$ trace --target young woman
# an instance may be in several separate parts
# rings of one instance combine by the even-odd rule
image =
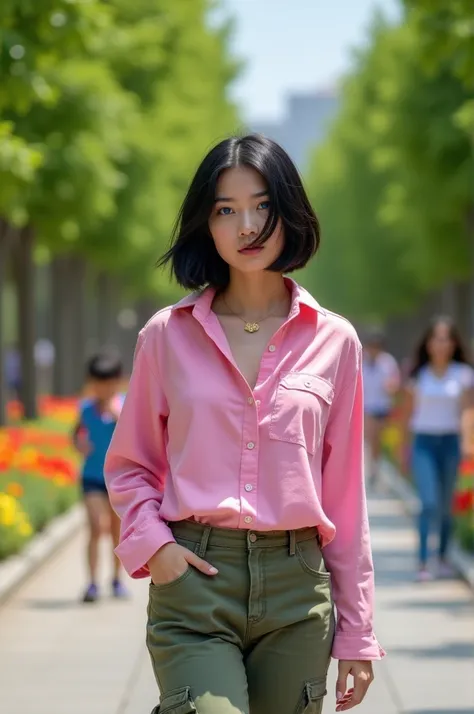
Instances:
[[[180,285],[196,291],[177,304],[158,312],[140,333],[128,395],[107,457],[106,474],[111,501],[122,520],[122,539],[116,551],[132,577],[151,577],[148,613],[147,643],[161,695],[160,711],[167,714],[284,714],[321,713],[331,652],[338,661],[337,711],[346,711],[361,702],[372,679],[372,661],[384,655],[373,634],[373,573],[363,476],[363,417],[360,343],[351,324],[320,306],[310,294],[282,274],[303,267],[319,247],[319,226],[294,165],[284,151],[269,139],[253,135],[222,141],[203,159],[184,201],[174,243],[161,262],[170,264]],[[332,595],[339,615],[334,626]],[[355,686],[347,689],[348,675],[353,675]]]
[[[393,398],[400,387],[400,371],[395,358],[384,349],[384,335],[378,330],[372,330],[364,341],[363,362],[365,425],[366,440],[370,455],[368,467],[369,477],[369,482],[373,487],[377,483],[380,466],[381,442],[383,431],[392,408]]]
[[[453,574],[445,559],[452,529],[452,502],[460,458],[460,434],[462,409],[471,402],[474,383],[474,371],[469,365],[458,332],[450,319],[446,317],[435,318],[424,335],[417,350],[411,374],[411,378],[405,391],[405,422],[412,435],[412,468],[421,504],[419,518],[419,557],[418,579],[424,581],[432,579],[433,575],[429,567],[429,539],[434,523],[438,522],[439,543],[438,548],[438,575],[445,578]]]

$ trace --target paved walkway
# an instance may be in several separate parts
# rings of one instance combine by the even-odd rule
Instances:
[[[106,598],[96,606],[86,607],[77,603],[83,584],[82,566],[84,537],[82,532],[19,590],[0,610],[0,709],[3,714],[149,714],[157,697],[148,657],[143,644],[147,587],[145,582],[132,582],[133,603],[116,602]],[[441,582],[419,586],[412,582],[414,538],[410,525],[397,501],[384,494],[370,500],[374,552],[377,572],[377,634],[390,656],[376,666],[376,678],[366,702],[354,711],[366,714],[474,714],[474,597],[463,583]],[[325,714],[334,711],[335,668],[332,664]]]

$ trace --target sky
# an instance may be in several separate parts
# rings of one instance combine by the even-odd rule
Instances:
[[[246,67],[233,89],[233,95],[240,105],[246,120],[279,120],[284,112],[285,96],[293,91],[315,91],[334,87],[338,78],[351,64],[351,48],[363,45],[366,37],[366,31],[376,7],[380,8],[390,17],[396,17],[400,11],[400,0],[222,0],[223,9],[234,18],[236,26],[232,46],[233,53],[245,61]]]

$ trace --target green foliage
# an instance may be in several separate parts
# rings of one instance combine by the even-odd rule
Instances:
[[[470,272],[467,233],[467,219],[472,203],[473,166],[465,115],[469,92],[452,65],[444,59],[434,72],[425,68],[418,24],[410,16],[399,26],[391,26],[379,17],[373,24],[368,48],[356,55],[354,68],[343,84],[340,111],[326,142],[314,155],[308,179],[312,199],[321,216],[325,236],[320,259],[305,273],[305,282],[318,286],[318,293],[336,309],[354,317],[378,319],[408,310],[416,305],[423,293],[441,285],[448,279],[469,277]]]
[[[157,276],[152,267],[165,248],[178,207],[197,162],[212,143],[237,126],[236,113],[226,94],[237,68],[228,55],[226,28],[211,28],[207,15],[212,4],[206,0],[87,0],[4,0],[0,12],[0,189],[5,186],[0,205],[0,214],[10,219],[13,212],[34,226],[39,242],[50,252],[73,251],[82,253],[99,268],[120,273],[126,289],[139,296],[154,291],[170,293],[167,276]]]
[[[468,87],[472,90],[474,86],[474,11],[472,0],[418,0],[404,0],[410,20],[416,28],[419,44],[419,51],[420,57],[428,71],[435,74],[440,66],[448,63],[455,75]]]
[[[22,201],[22,195],[26,188],[34,179],[37,171],[42,162],[43,158],[41,151],[28,145],[24,140],[12,133],[12,123],[0,121],[0,215],[6,216],[10,221],[16,224],[23,224],[26,219]]]

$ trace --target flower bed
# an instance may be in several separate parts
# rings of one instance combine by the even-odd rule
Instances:
[[[37,422],[22,424],[15,421],[21,416],[19,406],[15,404],[10,405],[9,414],[12,421],[12,426],[0,429],[0,560],[19,551],[37,531],[41,531],[51,519],[68,509],[77,500],[78,492],[77,486],[78,458],[72,446],[69,435],[77,414],[77,401],[46,398],[40,402],[40,418]]]
[[[474,553],[474,455],[469,454],[462,459],[453,502],[453,511],[455,519],[455,530],[458,541],[466,550]],[[409,460],[405,457],[400,465],[400,449],[402,438],[398,410],[395,408],[383,437],[385,451],[391,460],[396,463],[398,468],[405,478],[412,480],[409,470],[405,465]],[[463,445],[471,444],[472,440],[467,435],[463,433]]]

